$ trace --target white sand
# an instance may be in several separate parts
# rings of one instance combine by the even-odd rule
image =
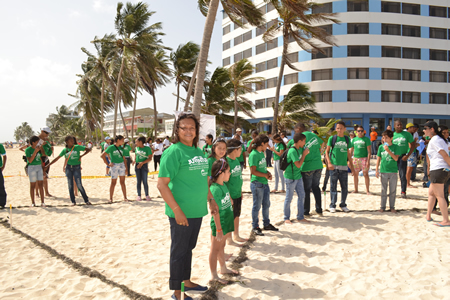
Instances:
[[[347,200],[348,207],[355,211],[347,214],[340,212],[333,214],[325,212],[323,217],[312,215],[312,224],[280,225],[280,232],[267,232],[265,237],[259,237],[247,254],[249,259],[241,270],[240,282],[223,288],[219,293],[219,299],[297,299],[304,298],[387,299],[450,299],[450,229],[436,227],[425,221],[425,213],[412,210],[426,208],[427,190],[422,188],[408,190],[409,199],[397,199],[396,208],[402,210],[401,214],[378,213],[380,202],[380,182],[375,178],[371,178],[371,190],[378,195],[350,194]],[[84,266],[96,270],[111,280],[141,294],[168,299],[172,293],[168,288],[170,235],[167,218],[164,214],[164,204],[156,188],[156,178],[149,177],[151,202],[141,202],[106,204],[109,194],[109,179],[84,179],[83,183],[92,203],[101,205],[71,207],[65,178],[49,180],[50,193],[57,197],[44,200],[48,205],[57,206],[44,209],[24,207],[13,210],[14,226]],[[0,226],[0,299],[127,299],[120,289],[107,285],[98,279],[85,276],[18,235]],[[206,285],[210,277],[208,260],[210,239],[209,217],[205,217],[194,254],[192,280]],[[28,177],[5,178],[9,206],[30,206]],[[241,228],[243,234],[248,235],[251,227],[251,195],[249,191],[249,176],[246,170]],[[99,157],[100,150],[83,158],[83,176],[105,175],[104,165]],[[7,149],[8,161],[4,176],[23,174],[22,152]],[[275,224],[283,220],[283,208],[284,194],[271,194],[271,222]],[[128,198],[134,200],[136,196],[135,178],[126,178]],[[51,176],[63,176],[62,160],[51,167]],[[114,200],[119,202],[123,197],[117,184]],[[237,254],[239,249],[227,245],[226,252]],[[295,197],[291,205],[293,219],[296,212]],[[349,178],[349,190],[353,192],[353,179]],[[0,218],[6,219],[8,211],[2,210]],[[360,176],[360,192],[365,189]],[[82,197],[77,197],[77,203],[83,203]],[[199,299],[199,294],[189,293]],[[59,153],[61,146],[54,152]],[[443,218],[434,216],[438,221]]]

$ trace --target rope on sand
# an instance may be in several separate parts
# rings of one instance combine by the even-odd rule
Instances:
[[[131,299],[142,300],[159,300],[162,298],[152,298],[141,294],[132,290],[126,286],[118,283],[109,279],[97,271],[90,268],[84,266],[80,263],[75,261],[68,257],[63,254],[58,253],[56,250],[25,233],[15,228],[10,228],[8,222],[0,219],[0,223],[7,229],[20,236],[30,241],[37,246],[44,250],[52,256],[58,259],[81,274],[92,278],[96,278],[108,285],[112,286],[112,287],[121,289],[123,293]]]
[[[107,178],[112,178],[109,176],[83,176],[80,178],[85,179],[90,179]],[[4,176],[4,178],[21,177],[27,177],[29,176],[21,175],[7,175],[9,176]],[[63,178],[68,178],[65,176],[49,176],[50,179]],[[155,171],[153,172],[149,172],[148,175],[154,175],[159,174],[159,171]],[[130,176],[126,176],[129,177],[136,177],[136,175],[132,175]]]

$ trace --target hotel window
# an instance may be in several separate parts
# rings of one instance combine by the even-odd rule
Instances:
[[[347,26],[347,34],[368,34],[369,32],[369,24],[367,23],[348,23]]]
[[[401,47],[400,47],[382,46],[382,57],[394,57],[401,58]]]
[[[347,91],[347,101],[352,102],[368,102],[369,100],[369,91],[367,90],[355,90],[351,91]]]
[[[312,94],[317,102],[332,102],[332,92],[330,91],[322,91],[320,92],[312,92]]]
[[[405,103],[421,103],[421,94],[418,92],[403,92],[402,95],[402,102]]]
[[[223,61],[223,66],[231,65],[230,64],[230,57],[226,57],[228,58],[224,58]]]
[[[234,46],[239,45],[241,42],[242,44],[242,37],[244,36],[240,35],[234,38]]]
[[[333,3],[330,2],[326,3],[320,4],[316,6],[312,9],[312,13],[314,14],[321,13],[332,13],[332,4]]]
[[[312,59],[316,59],[327,58],[332,57],[332,52],[333,54],[332,47],[325,47],[327,48],[322,48],[322,50],[324,53],[317,51],[319,52],[312,53]]]
[[[255,100],[255,107],[256,109],[260,109],[265,108],[265,99],[261,99],[259,100]]]
[[[278,47],[278,38],[274,38],[274,39],[266,43],[267,52],[268,51],[270,50]]]
[[[260,26],[256,28],[256,36],[258,36],[264,34],[267,28],[265,23],[264,25]]]
[[[271,98],[267,98],[266,106],[267,108],[271,108],[272,107],[275,100],[275,97],[269,97]]]
[[[369,9],[368,0],[348,0],[347,3],[347,10],[348,12],[357,11],[368,11]]]
[[[431,71],[430,72],[430,82],[442,82],[446,83],[447,81],[447,72]]]
[[[312,81],[327,80],[332,80],[332,69],[324,69],[320,70],[312,70]]]
[[[298,73],[292,73],[294,74],[285,75],[284,78],[284,85],[292,84],[297,83],[298,83]]]
[[[408,59],[421,59],[421,49],[417,48],[403,48],[403,56],[401,57]]]
[[[398,91],[382,91],[382,102],[400,102],[400,92]]]
[[[267,13],[266,12],[266,5],[264,5],[259,8],[257,9],[263,14]]]
[[[348,49],[348,56],[369,56],[369,46],[348,46],[347,51]]]
[[[276,87],[277,85],[278,78],[276,77],[268,79],[266,81],[266,87],[267,89]]]
[[[250,58],[252,55],[252,48],[250,48],[244,51],[243,52],[243,58]]]
[[[420,4],[402,3],[402,12],[403,14],[407,14],[420,15]]]
[[[440,17],[446,18],[447,16],[447,7],[435,6],[429,6],[429,16]]]
[[[272,3],[269,3],[268,5],[267,3],[266,10],[267,13],[275,9],[275,8]]]
[[[267,61],[267,70],[278,67],[278,59],[276,58],[272,59]]]
[[[291,63],[298,62],[298,52],[293,52],[295,53],[291,53],[287,54],[287,57]]]
[[[241,52],[237,53],[234,55],[234,63],[235,63],[243,59],[243,53]]]
[[[256,55],[260,54],[266,51],[266,44],[264,43],[262,44],[260,44],[256,46]]]
[[[382,27],[382,34],[387,35],[401,35],[401,25],[397,24],[384,24],[383,22]]]
[[[383,12],[396,13],[400,13],[400,3],[398,2],[392,2],[382,1],[381,4],[381,11]]]
[[[397,69],[383,68],[382,71],[382,79],[391,80],[401,80],[401,69]]]
[[[317,26],[319,28],[323,29],[327,34],[332,35],[333,33],[333,28],[331,24],[327,25]]]
[[[262,83],[255,83],[255,91],[257,91],[265,89],[265,81],[260,82]]]
[[[256,73],[261,72],[266,70],[266,62],[261,62],[263,63],[256,64]]]
[[[251,30],[243,34],[243,42],[250,40],[252,37],[252,32]]]
[[[228,42],[223,43],[223,50],[226,50],[230,48],[230,41],[226,41]]]
[[[443,93],[430,93],[429,98],[429,103],[432,104],[447,104],[447,94]]]
[[[447,51],[443,50],[436,50],[430,49],[430,60],[447,61]]]
[[[223,35],[225,35],[229,33],[231,29],[231,24],[228,25],[224,27],[223,28]]]
[[[421,35],[421,31],[420,26],[413,26],[403,25],[402,28],[402,35],[405,36],[416,37],[420,37]]]
[[[429,31],[430,29],[429,34],[430,38],[443,39],[447,39],[447,29],[443,28],[431,28],[430,26]]]
[[[421,81],[421,71],[419,70],[413,70],[403,69],[403,80],[412,81]]]
[[[347,79],[369,79],[369,68],[348,68],[347,71]]]

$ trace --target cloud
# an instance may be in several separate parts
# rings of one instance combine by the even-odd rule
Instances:
[[[109,13],[115,13],[116,9],[116,6],[113,4],[106,4],[104,0],[94,0],[93,5],[93,9],[98,12]]]
[[[69,12],[69,17],[72,18],[78,18],[83,16],[80,12],[75,10],[71,10],[70,14]]]
[[[37,23],[33,20],[31,19],[27,19],[29,20],[24,20],[19,22],[19,26],[23,29],[27,29],[26,30],[35,28],[37,27]]]

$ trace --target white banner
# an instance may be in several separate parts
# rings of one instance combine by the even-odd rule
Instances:
[[[201,114],[200,117],[200,130],[199,145],[197,145],[201,148],[206,144],[205,142],[205,138],[207,134],[211,134],[213,136],[213,140],[217,139],[216,138],[216,119],[214,115]],[[177,119],[179,115],[184,112],[179,111],[175,111],[175,118]]]

